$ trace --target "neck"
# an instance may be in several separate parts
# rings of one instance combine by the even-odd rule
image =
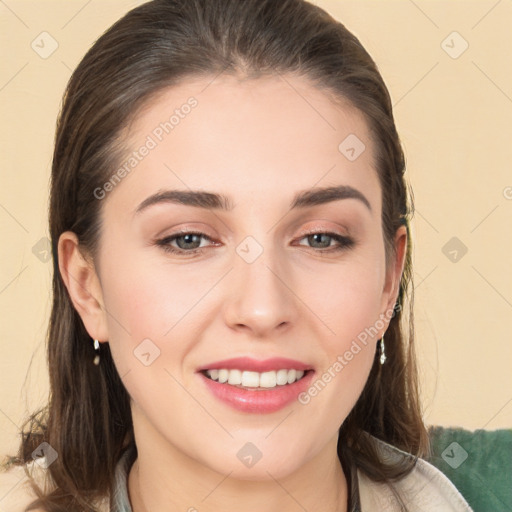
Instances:
[[[293,472],[276,480],[268,471],[268,478],[261,480],[248,480],[231,477],[229,467],[224,475],[191,458],[161,437],[143,436],[135,429],[138,457],[130,469],[127,486],[133,512],[167,512],[171,511],[210,512],[221,510],[225,512],[252,512],[259,509],[269,512],[295,512],[303,510],[310,512],[346,512],[348,499],[347,482],[336,451],[337,437],[332,439],[324,449]]]

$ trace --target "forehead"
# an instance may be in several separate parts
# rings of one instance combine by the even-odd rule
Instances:
[[[340,98],[334,101],[332,96],[314,86],[304,78],[291,75],[277,75],[254,79],[242,79],[229,75],[190,78],[177,85],[163,90],[144,105],[125,133],[126,154],[124,164],[131,158],[134,165],[110,195],[109,202],[119,196],[132,203],[161,188],[218,190],[235,197],[236,202],[276,199],[280,192],[288,201],[294,191],[319,186],[345,184],[368,190],[378,188],[378,181],[374,166],[373,145],[364,116],[347,101]],[[144,147],[151,148],[135,161],[133,153]]]

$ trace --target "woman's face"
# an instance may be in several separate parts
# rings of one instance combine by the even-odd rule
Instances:
[[[374,359],[376,342],[385,331],[396,296],[405,239],[404,230],[397,241],[398,257],[386,272],[383,234],[381,226],[381,191],[374,163],[374,146],[362,115],[348,104],[338,105],[304,79],[290,76],[241,81],[231,76],[190,80],[165,91],[147,105],[126,132],[127,159],[119,164],[118,179],[96,191],[94,201],[101,201],[103,222],[96,269],[101,287],[102,321],[117,369],[132,400],[137,444],[179,454],[216,471],[246,479],[277,478],[299,468],[327,449],[335,451],[338,430],[362,391]],[[221,370],[210,375],[234,384],[216,382],[206,376],[204,370]],[[282,384],[295,379],[293,369],[305,372],[295,384]],[[84,318],[90,334],[95,336],[92,320]],[[316,193],[327,187],[341,187],[321,196]],[[171,191],[183,192],[181,199],[172,200]]]

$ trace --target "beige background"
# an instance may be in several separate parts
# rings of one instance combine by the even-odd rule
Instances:
[[[357,35],[379,65],[395,104],[395,114],[407,156],[409,180],[414,189],[417,210],[414,225],[417,336],[422,376],[424,409],[427,423],[489,429],[512,427],[512,228],[512,87],[510,57],[512,46],[512,3],[508,1],[366,1],[318,0],[318,4],[327,9]],[[139,1],[69,0],[1,0],[0,5],[0,54],[1,155],[0,222],[2,236],[0,280],[0,454],[16,449],[17,431],[26,412],[45,401],[48,389],[45,356],[45,332],[49,311],[51,261],[44,261],[48,183],[55,121],[62,93],[72,70],[91,44],[106,28]],[[52,37],[59,44],[55,52],[43,59],[31,46],[41,53],[51,51]],[[467,253],[462,255],[460,244],[467,246]],[[455,245],[444,246],[455,236]]]

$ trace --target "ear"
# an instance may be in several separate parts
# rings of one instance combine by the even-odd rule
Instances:
[[[69,230],[60,235],[58,245],[58,260],[60,273],[76,310],[80,316],[89,335],[94,339],[105,341],[109,340],[106,318],[106,311],[104,306],[101,285],[91,258],[85,258],[80,250],[77,235]]]
[[[401,226],[397,230],[394,238],[395,256],[393,260],[389,262],[386,272],[386,277],[382,300],[382,314],[390,321],[389,312],[393,311],[397,300],[400,288],[400,284],[404,267],[407,250],[407,230],[405,226]]]

